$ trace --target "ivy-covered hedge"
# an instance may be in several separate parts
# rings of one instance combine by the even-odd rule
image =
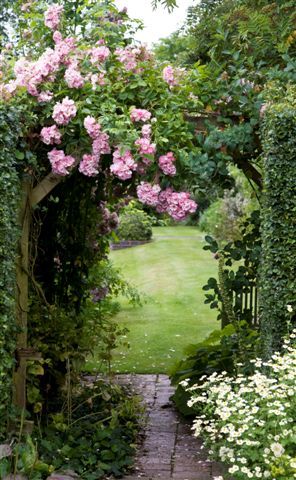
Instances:
[[[264,204],[262,210],[262,233],[263,249],[261,273],[261,319],[262,337],[267,357],[280,346],[282,337],[288,331],[290,322],[295,321],[296,303],[296,94],[295,100],[289,99],[271,106],[267,109],[263,123],[262,136],[264,151]],[[289,311],[292,306],[294,313]]]
[[[15,267],[17,251],[17,243],[19,236],[19,231],[17,215],[20,198],[20,181],[17,169],[17,158],[20,153],[17,149],[21,129],[18,108],[0,105],[0,228],[0,400],[0,438],[5,431],[8,407],[11,403],[11,383],[16,334],[15,315]]]

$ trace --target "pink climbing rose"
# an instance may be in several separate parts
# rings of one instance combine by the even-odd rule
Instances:
[[[47,102],[51,101],[53,97],[53,93],[49,91],[43,91],[45,92],[41,92],[38,97],[38,102]]]
[[[79,171],[83,174],[90,177],[95,176],[98,174],[99,170],[99,157],[95,155],[87,154],[86,153],[83,157],[82,161],[80,163],[79,167]]]
[[[141,130],[143,138],[145,138],[150,139],[151,135],[151,125],[147,124],[145,124],[144,126],[143,124],[142,130]]]
[[[187,192],[176,192],[171,189],[173,188],[168,188],[159,194],[159,200],[156,209],[159,213],[168,213],[174,220],[179,221],[184,220],[190,213],[194,213],[197,209],[197,205],[195,201],[190,198],[190,194]]]
[[[109,135],[106,133],[101,132],[99,136],[93,140],[92,149],[94,155],[109,154],[111,153],[111,148],[109,142]]]
[[[124,65],[126,71],[135,71],[137,67],[138,61],[137,57],[140,55],[141,51],[139,48],[127,47],[123,48],[118,48],[115,50],[115,54],[120,62]]]
[[[66,97],[61,101],[63,102],[58,102],[54,107],[53,114],[52,116],[56,123],[60,125],[66,125],[76,116],[77,110],[74,101]]]
[[[196,202],[190,199],[190,194],[187,192],[172,192],[170,196],[168,197],[167,201],[168,205],[167,208],[167,212],[173,219],[177,221],[181,221],[185,219],[190,213],[194,213],[197,208]]]
[[[135,141],[135,145],[138,147],[140,155],[154,155],[156,151],[156,146],[153,142],[153,144],[150,143],[150,139],[146,138],[139,138],[139,139]]]
[[[166,155],[160,156],[159,161],[159,165],[164,174],[170,176],[174,176],[176,173],[176,165],[175,167],[174,163],[176,160],[172,152],[168,152]]]
[[[92,64],[101,63],[105,61],[106,61],[110,54],[111,53],[108,47],[101,45],[103,46],[95,47],[91,50],[91,56],[90,60]]]
[[[61,142],[61,134],[56,125],[52,125],[54,126],[46,127],[42,128],[40,135],[42,142],[48,145],[55,144],[60,144]]]
[[[93,139],[94,139],[98,138],[100,134],[101,128],[100,124],[97,122],[95,118],[91,116],[87,116],[84,120],[84,126],[86,129],[89,136]]]
[[[84,84],[84,80],[80,72],[76,66],[74,65],[75,66],[70,66],[65,72],[65,80],[67,84],[70,88],[81,88]]]
[[[156,184],[157,185],[153,185],[147,182],[141,182],[141,183],[137,188],[137,195],[139,200],[143,203],[150,206],[156,206],[158,203],[158,196],[161,190],[160,186]]]
[[[145,122],[151,119],[151,114],[148,110],[142,109],[137,109],[135,108],[131,111],[130,116],[131,120],[134,122],[138,122],[140,121]]]
[[[173,87],[179,84],[180,79],[184,72],[182,69],[178,68],[174,68],[170,65],[163,69],[163,73],[162,75],[165,82],[171,87]]]
[[[127,149],[123,155],[118,148],[113,154],[113,162],[110,167],[110,171],[116,176],[122,180],[126,180],[131,178],[133,173],[137,169],[137,165],[132,156],[131,152]]]
[[[59,25],[60,21],[60,17],[64,9],[62,5],[54,4],[49,7],[45,13],[44,17],[45,19],[45,25],[51,29],[56,30]]]
[[[75,161],[75,158],[69,155],[65,155],[64,151],[62,150],[53,149],[48,153],[48,157],[51,164],[53,173],[57,174],[58,175],[65,176],[69,174],[68,168],[74,165]]]

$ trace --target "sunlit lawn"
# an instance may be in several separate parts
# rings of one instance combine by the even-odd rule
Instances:
[[[115,352],[113,366],[114,370],[120,372],[155,373],[167,373],[176,360],[181,358],[184,347],[191,343],[197,342],[204,338],[209,332],[218,327],[216,315],[204,302],[204,294],[202,287],[210,276],[217,276],[217,264],[210,253],[203,250],[203,236],[196,227],[158,227],[154,229],[154,242],[141,246],[112,252],[111,258],[115,265],[121,268],[126,278],[142,292],[147,296],[143,307],[132,307],[122,298],[122,311],[117,315],[116,320],[122,326],[126,326],[129,330],[127,338],[131,348],[121,347]],[[96,363],[95,359],[89,363],[89,368],[96,368]]]

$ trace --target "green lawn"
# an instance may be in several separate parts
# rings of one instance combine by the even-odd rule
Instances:
[[[202,287],[210,276],[217,276],[217,262],[213,259],[212,254],[203,250],[203,236],[196,227],[179,227],[156,227],[153,234],[154,242],[142,246],[111,252],[111,258],[115,265],[121,268],[126,278],[142,292],[147,296],[143,307],[132,308],[125,300],[121,300],[122,310],[115,319],[122,325],[130,329],[127,338],[131,348],[122,347],[115,352],[113,365],[113,369],[117,372],[158,373],[167,373],[176,360],[181,358],[184,347],[191,343],[198,342],[219,325],[216,319],[216,312],[211,311],[208,306],[204,304],[204,294]],[[89,368],[95,368],[97,362],[89,361]]]

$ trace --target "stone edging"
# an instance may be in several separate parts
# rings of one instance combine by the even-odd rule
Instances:
[[[113,250],[118,250],[122,249],[129,248],[146,244],[152,242],[152,240],[140,241],[136,241],[130,240],[128,241],[123,241],[116,243],[111,243],[110,245],[110,249]]]

